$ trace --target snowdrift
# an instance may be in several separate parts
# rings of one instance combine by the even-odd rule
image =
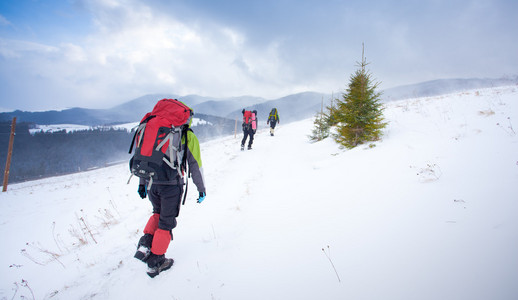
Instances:
[[[66,176],[10,185],[8,192],[0,194],[0,234],[2,238],[2,254],[0,258],[0,299],[380,299],[518,299],[518,254],[518,87],[511,86],[433,97],[391,102],[386,105],[385,116],[389,123],[382,141],[360,146],[352,150],[342,150],[330,139],[312,145],[307,137],[313,125],[310,119],[277,127],[274,138],[265,129],[257,133],[253,150],[240,152],[240,136],[223,138],[201,144],[207,187],[207,200],[197,205],[195,186],[190,183],[187,203],[182,209],[167,256],[175,258],[174,267],[151,280],[146,274],[146,266],[133,257],[138,239],[151,211],[151,205],[137,195],[137,180],[126,184],[130,172],[126,164]]]

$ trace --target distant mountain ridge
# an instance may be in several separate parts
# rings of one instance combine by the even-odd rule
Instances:
[[[242,109],[251,110],[257,110],[258,114],[258,121],[265,124],[269,114],[272,108],[276,108],[279,113],[280,124],[288,123],[312,117],[321,109],[322,102],[323,100],[325,106],[330,100],[331,95],[314,92],[304,92],[302,93],[294,94],[274,100],[271,100],[256,104],[240,108],[231,112],[227,116],[227,118],[236,118],[240,119],[242,115]]]
[[[43,125],[60,124],[73,124],[93,126],[138,122],[146,112],[150,111],[158,100],[165,98],[176,98],[190,106],[195,112],[196,117],[212,123],[219,124],[227,123],[226,127],[230,127],[230,123],[241,117],[241,109],[257,109],[260,122],[265,121],[270,110],[275,107],[279,112],[281,124],[304,119],[312,116],[321,109],[322,100],[326,106],[330,103],[332,95],[314,92],[304,92],[286,96],[281,98],[270,100],[259,97],[247,96],[223,98],[218,98],[195,95],[180,96],[172,94],[154,94],[146,95],[108,109],[96,109],[74,108],[57,111],[29,112],[17,110],[13,112],[0,113],[0,121],[10,121],[15,115],[19,122],[25,122]],[[381,101],[391,101],[409,98],[439,95],[472,89],[493,87],[518,84],[518,76],[494,79],[480,79],[476,78],[466,79],[441,79],[387,89],[382,91]],[[342,95],[338,92],[334,97],[338,98]]]
[[[384,90],[381,98],[385,101],[391,101],[411,98],[426,97],[453,93],[467,90],[487,88],[511,85],[518,85],[518,75],[499,78],[485,78],[455,79],[441,79],[423,82],[421,83],[400,86]]]

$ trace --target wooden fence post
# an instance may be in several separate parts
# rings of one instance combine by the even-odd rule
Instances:
[[[2,192],[6,192],[7,190],[8,181],[10,165],[11,161],[13,147],[14,141],[16,122],[16,117],[13,117],[9,142],[7,157],[6,164],[4,172],[3,188]]]

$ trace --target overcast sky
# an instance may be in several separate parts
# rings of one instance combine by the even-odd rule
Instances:
[[[74,107],[95,108],[109,108],[144,95],[153,93],[190,94],[218,97],[250,95],[272,99],[303,91],[342,93],[361,58],[363,42],[371,76],[385,88],[443,78],[499,77],[518,74],[518,1],[512,0],[414,0],[257,0],[60,0],[0,0],[0,110],[42,110]]]

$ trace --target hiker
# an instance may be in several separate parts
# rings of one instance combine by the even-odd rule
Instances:
[[[270,135],[273,136],[274,136],[274,130],[277,123],[281,123],[280,122],[277,110],[276,108],[272,108],[272,109],[267,120],[267,126],[269,123],[270,127]]]
[[[244,109],[242,110],[243,118],[243,122],[242,126],[244,135],[243,138],[241,142],[241,150],[244,150],[244,148],[247,138],[250,137],[248,144],[248,150],[251,150],[254,138],[254,135],[257,129],[257,112],[256,110],[252,111],[247,111]]]
[[[171,152],[167,145],[156,147],[156,152],[162,155],[164,160],[170,160],[163,163],[161,158],[158,165],[151,162],[144,165],[153,167],[153,171],[148,178],[140,177],[138,193],[143,200],[147,196],[152,204],[153,212],[143,230],[143,235],[139,240],[135,257],[148,264],[147,274],[153,278],[161,272],[170,268],[175,261],[171,258],[164,257],[170,243],[173,238],[172,231],[177,225],[176,219],[179,214],[182,195],[184,191],[184,176],[190,175],[197,188],[199,195],[197,203],[204,201],[206,194],[200,151],[199,141],[190,127],[193,113],[191,109],[175,99],[163,99],[156,105],[152,112],[147,114],[143,120],[148,119],[143,135],[136,145],[145,144],[148,131],[154,144],[151,149],[155,148],[156,143],[166,141],[168,136],[159,134],[152,130],[152,120],[164,120],[176,113],[171,108],[164,105],[182,104],[181,112],[190,114],[185,124],[178,127],[160,125],[158,133],[165,131],[172,132],[170,128],[180,128],[178,136],[170,139],[169,146],[176,141],[180,150],[178,155],[174,152],[172,160],[169,156]],[[138,169],[144,162],[130,162],[132,171],[135,175],[134,169]],[[166,100],[172,100],[164,103],[159,107],[160,102]],[[137,150],[132,160],[137,158]]]

